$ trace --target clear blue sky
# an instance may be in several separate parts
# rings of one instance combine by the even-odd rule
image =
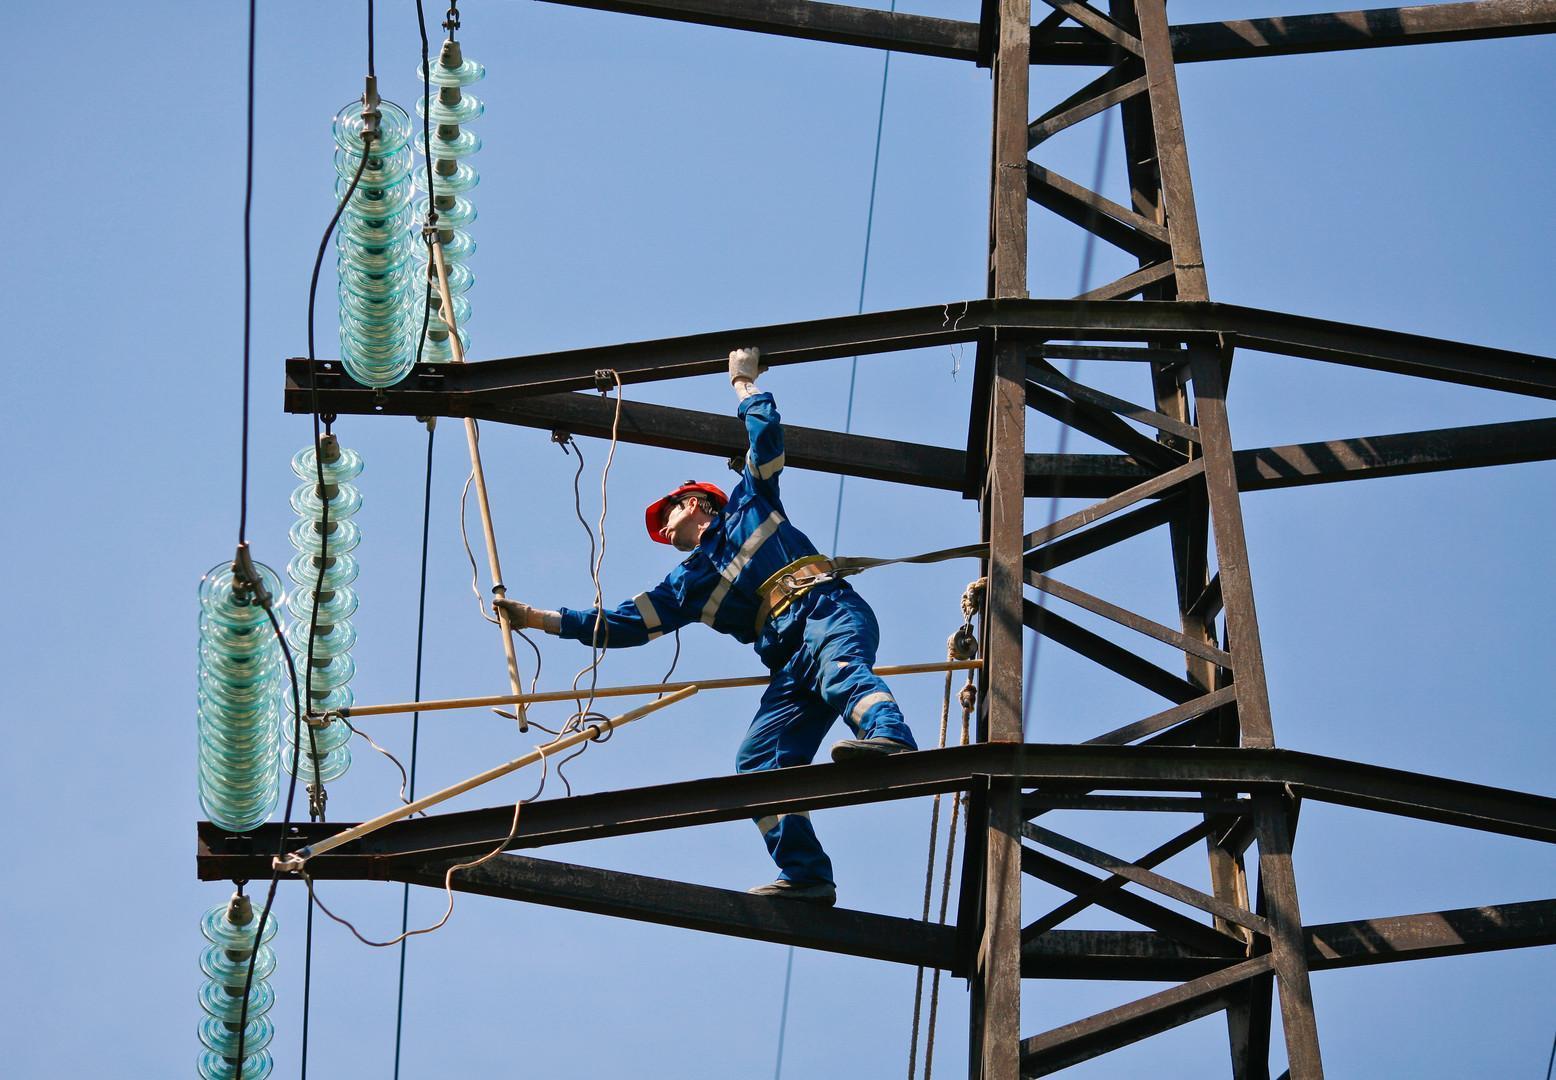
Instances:
[[[3,292],[14,377],[3,432],[9,615],[3,626],[10,742],[0,760],[0,807],[13,827],[0,900],[0,1017],[10,1077],[192,1075],[196,1053],[198,918],[230,889],[193,878],[196,581],[234,548],[238,506],[244,4],[8,5],[0,17],[15,59],[0,77],[15,133],[3,184],[9,241]],[[485,63],[472,359],[851,313],[857,297],[882,54],[530,3],[467,4],[466,55]],[[1179,73],[1212,294],[1216,299],[1550,355],[1551,40],[1527,39],[1184,67]],[[1249,495],[1245,508],[1278,740],[1288,747],[1552,794],[1552,693],[1551,464]],[[779,947],[464,896],[447,928],[411,945],[405,1075],[765,1077],[772,1074],[785,951]],[[259,559],[285,567],[290,455],[309,439],[308,419],[281,412],[281,358],[303,352],[309,265],[332,206],[329,118],[362,89],[363,5],[273,2],[260,12],[250,536]],[[1548,949],[1315,975],[1319,1027],[1331,1076],[1540,1077],[1556,1021]],[[974,298],[982,292],[987,198],[988,74],[952,60],[893,57],[866,309]],[[1295,857],[1308,922],[1556,896],[1553,852],[1530,843],[1308,805]],[[1242,353],[1230,398],[1239,447],[1551,415],[1549,402]],[[336,430],[364,455],[357,701],[406,700],[411,688],[424,431],[409,419],[346,417]],[[913,972],[867,960],[799,953],[783,1075],[893,1077],[905,1072]],[[587,604],[589,582],[565,459],[542,432],[486,427],[484,448],[511,593],[545,606]],[[457,424],[438,429],[425,694],[433,697],[502,691],[501,650],[470,595],[456,519],[466,457]],[[395,953],[365,949],[326,922],[315,937],[311,1064],[317,1076],[388,1076],[392,1052]],[[730,691],[647,719],[570,767],[575,790],[597,791],[726,773],[756,695]],[[911,916],[920,904],[928,804],[917,802],[819,814],[846,906]],[[860,361],[855,431],[953,446],[963,442],[972,357],[944,349]],[[735,823],[541,854],[737,890],[772,873],[752,827]],[[840,533],[846,553],[893,555],[976,538],[975,510],[952,496],[851,480]],[[624,446],[611,473],[605,593],[620,600],[662,576],[668,553],[642,537],[637,510],[670,483],[723,466],[687,455]],[[884,570],[860,583],[884,625],[883,662],[939,659],[972,566]],[[1043,650],[1031,738],[1073,740],[1154,711],[1156,701],[1048,645]],[[423,792],[512,756],[524,745],[505,722],[471,711],[423,721]],[[1224,1075],[1225,1025],[1213,1017],[1075,1070],[1092,1077]],[[1072,568],[1065,579],[1170,622],[1165,539]],[[298,1072],[303,895],[287,887],[278,903],[277,1076]],[[842,426],[845,361],[781,370],[765,380],[791,423]],[[1029,1035],[1159,987],[1026,983],[1023,1031]],[[413,4],[379,4],[378,66],[384,95],[409,106],[418,88]],[[1079,232],[1033,210],[1032,295],[1070,296],[1079,276]],[[370,817],[394,800],[393,768],[359,746],[352,771],[332,789],[332,818]],[[378,937],[398,929],[399,886],[330,882],[327,899]],[[822,542],[831,534],[836,479],[792,471],[784,480],[790,514]],[[755,673],[748,650],[690,630],[678,671],[687,677]],[[1121,855],[1149,850],[1173,828],[1075,820],[1063,827]],[[629,397],[724,411],[733,401],[721,377],[629,389]],[[953,1073],[965,1057],[966,993],[946,982],[937,1063]],[[1084,181],[1098,134],[1095,120],[1053,142],[1041,161]],[[667,643],[607,659],[605,682],[657,679],[672,651]],[[935,738],[938,681],[899,681],[921,743]],[[1179,2],[1175,21],[1296,13],[1300,6]],[[1087,71],[1036,71],[1033,111],[1088,79]],[[542,684],[560,686],[584,659],[575,645],[549,642]],[[327,268],[318,323],[321,352],[335,355],[334,286]],[[603,444],[589,440],[584,503],[594,519]],[[382,719],[368,730],[398,751],[408,744],[408,720]],[[904,9],[974,20],[976,3],[903,4]],[[529,790],[525,779],[458,803],[489,806]],[[1167,868],[1200,885],[1203,860],[1192,854]],[[435,918],[442,895],[417,893],[412,918]],[[1053,449],[1057,432],[1034,419],[1030,448]],[[1124,197],[1117,154],[1105,190]],[[1099,251],[1098,281],[1123,261]]]

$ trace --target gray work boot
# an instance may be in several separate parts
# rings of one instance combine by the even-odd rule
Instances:
[[[895,754],[915,751],[915,747],[903,742],[883,736],[877,736],[869,738],[840,740],[831,747],[831,758],[834,763],[842,763],[876,759]]]
[[[821,881],[811,882],[796,882],[780,879],[770,883],[749,889],[748,893],[752,895],[796,900],[828,906],[834,905],[836,901],[836,889],[834,883]]]

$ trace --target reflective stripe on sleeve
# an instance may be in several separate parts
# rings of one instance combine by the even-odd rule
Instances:
[[[662,635],[662,623],[646,591],[634,597],[633,601],[643,621],[648,634],[648,639],[652,640]]]
[[[770,480],[784,468],[786,455],[782,452],[776,457],[764,464],[759,465],[752,454],[748,452],[747,459],[748,466],[753,476],[760,480]]]
[[[744,542],[734,557],[721,573],[721,578],[705,605],[700,618],[701,622],[711,627],[719,609],[736,579],[765,541],[774,534],[784,519],[779,512],[773,511],[751,534]]]
[[[877,691],[869,694],[860,699],[850,712],[850,720],[856,727],[861,724],[866,713],[873,707],[884,702],[894,702],[894,697],[887,691]]]

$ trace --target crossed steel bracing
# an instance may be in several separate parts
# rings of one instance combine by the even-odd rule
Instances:
[[[1163,0],[1112,0],[1106,12],[1082,0],[1044,0],[1052,10],[1034,25],[1029,0],[986,0],[976,24],[797,0],[558,0],[579,6],[976,62],[994,69],[988,297],[967,302],[443,367],[424,365],[387,393],[356,386],[335,362],[288,361],[286,408],[323,411],[467,417],[586,434],[609,434],[611,404],[584,393],[606,368],[630,383],[719,372],[731,347],[757,345],[774,366],[968,341],[978,345],[974,398],[965,450],[788,427],[787,465],[961,492],[980,503],[989,582],[978,743],[860,766],[823,765],[538,802],[527,807],[515,849],[940,792],[966,793],[968,832],[955,925],[946,927],[859,911],[814,909],[688,884],[507,855],[454,879],[466,891],[949,970],[971,984],[969,1076],[998,1080],[1047,1074],[1213,1012],[1226,1013],[1234,1077],[1267,1078],[1273,1004],[1278,1000],[1291,1078],[1323,1076],[1309,971],[1556,943],[1556,900],[1304,926],[1290,856],[1300,805],[1305,798],[1556,843],[1556,800],[1275,748],[1239,498],[1244,491],[1556,458],[1556,418],[1234,451],[1224,396],[1236,347],[1556,399],[1556,360],[1209,301],[1176,81],[1176,63],[1552,32],[1556,0],[1499,0],[1169,27]],[[1164,709],[1075,746],[1023,743],[1022,628],[1028,628],[1161,695]],[[316,878],[379,878],[440,887],[446,866],[507,836],[510,807],[403,821],[309,864]],[[1179,625],[1165,626],[1051,577],[1064,563],[1165,526],[1173,554]],[[1137,258],[1138,270],[1070,301],[1026,298],[1028,203],[1060,215]],[[1030,153],[1058,131],[1114,107],[1121,113],[1132,205],[1119,205],[1033,161]],[[1022,978],[1173,981],[1171,989],[1076,1023],[1022,1039],[1018,1003]],[[1137,859],[1105,853],[1036,823],[1053,809],[1187,815],[1184,831]],[[621,439],[726,457],[746,445],[736,419],[632,402],[623,407]],[[280,840],[274,825],[238,838],[202,823],[198,873],[208,879],[262,877]],[[1171,671],[1027,598],[1030,587],[1183,651],[1183,670]],[[1127,402],[1066,377],[1054,360],[1136,363],[1150,382],[1148,403]],[[1034,408],[1118,450],[1118,454],[1026,454],[1026,408]],[[1083,89],[1031,118],[1029,65],[1094,65],[1103,72]],[[1098,502],[1032,532],[1023,518],[1023,497],[1057,492]],[[1151,868],[1197,845],[1208,853],[1210,893],[1161,876]],[[1022,875],[1059,887],[1073,898],[1023,926]],[[1139,924],[1137,931],[1058,928],[1094,905]],[[323,839],[345,824],[296,825],[303,843]],[[1195,919],[1144,894],[1155,893],[1201,913]],[[1260,871],[1251,890],[1245,862],[1252,848]]]

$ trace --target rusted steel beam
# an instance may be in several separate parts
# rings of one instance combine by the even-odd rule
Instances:
[[[1304,928],[1311,970],[1328,970],[1391,962],[1556,944],[1556,898],[1536,901],[1316,925]]]
[[[1556,419],[1531,420],[1239,450],[1235,455],[1239,491],[1254,491],[1556,459]],[[786,424],[788,466],[945,490],[962,488],[966,455],[960,450]],[[738,418],[629,400],[623,404],[620,440],[727,458],[742,451],[746,436]],[[1026,493],[1029,497],[1060,493],[1079,498],[1109,497],[1154,475],[1151,469],[1129,456],[1097,454],[1027,454]],[[500,403],[469,402],[467,408],[446,414],[608,439],[615,403],[589,392],[514,398]]]
[[[782,810],[810,810],[898,799],[975,787],[987,777],[1019,777],[1023,784],[1081,790],[1216,792],[1290,791],[1303,798],[1556,843],[1556,799],[1294,751],[1158,744],[1120,747],[1064,744],[976,745],[898,755],[882,762],[844,766],[828,764],[718,777],[528,803],[513,848],[524,848],[742,819]],[[507,835],[512,819],[511,805],[404,820],[309,863],[311,874],[321,878],[381,878],[388,859],[462,856],[482,852]],[[264,877],[280,844],[279,824],[267,824],[238,837],[206,821],[198,826],[197,870],[204,880]],[[289,850],[335,835],[351,823],[296,823],[286,842]]]
[[[1556,459],[1556,419],[1531,420],[1335,440],[1238,451],[1235,456],[1238,486],[1241,491],[1262,491],[1317,484]]]
[[[959,490],[962,486],[965,454],[959,450],[786,424],[784,430],[787,466],[944,490]],[[735,416],[629,401],[622,404],[618,437],[622,441],[727,458],[745,452],[748,436],[742,421]],[[496,404],[472,406],[468,414],[478,419],[609,439],[616,405],[610,399],[582,392],[512,400]]]
[[[1241,941],[1152,900],[1129,892],[1106,887],[1107,881],[1035,850],[1023,846],[1020,857],[1023,872],[1073,894],[1086,897],[1089,902],[1163,934],[1182,945],[1203,954],[1234,958],[1243,955],[1244,947]]]
[[[1091,436],[1120,450],[1137,461],[1163,471],[1186,462],[1187,458],[1133,428],[1108,409],[1087,400],[1067,397],[1047,389],[1033,380],[1026,383],[1026,404],[1068,426]]]
[[[790,904],[735,891],[507,854],[453,876],[452,887],[459,891],[720,934],[912,965],[950,969],[953,965],[954,928],[925,922],[859,911]],[[451,860],[398,864],[388,875],[388,879],[441,889]]]
[[[1551,0],[1482,0],[1471,2],[1360,10],[1173,26],[1171,32],[1174,58],[1180,63],[1472,40],[1556,32],[1556,3]]]
[[[1127,628],[1170,645],[1182,651],[1209,661],[1220,667],[1232,669],[1232,661],[1229,654],[1138,614],[1106,601],[1040,573],[1029,571],[1025,575],[1025,583],[1041,591],[1099,615]]]
[[[1282,797],[1271,794],[1255,795],[1256,810],[1253,817],[1258,844],[1259,884],[1263,907],[1272,929],[1269,938],[1291,1080],[1321,1080],[1324,1076],[1299,903],[1291,857],[1294,823],[1288,819]]]
[[[1183,704],[1199,698],[1204,690],[1101,636],[1030,601],[1023,601],[1023,620],[1029,629],[1176,703]]]
[[[1028,822],[1022,829],[1025,838],[1080,861],[1084,862],[1177,901],[1210,913],[1225,921],[1267,936],[1272,928],[1263,918],[1232,904],[1081,842]]]
[[[776,35],[969,61],[977,60],[978,24],[804,0],[548,0],[554,3]]]
[[[1145,82],[1137,62],[1123,64],[1110,70],[1039,116],[1028,126],[1028,149],[1032,149],[1057,133],[1136,95],[1145,89]]]
[[[381,392],[356,384],[335,361],[294,358],[286,362],[285,408],[305,414],[314,408],[310,383],[316,379],[319,408],[340,414],[465,415],[471,406],[456,404],[460,397],[486,396],[491,401],[595,388],[597,371],[610,368],[627,384],[710,374],[725,370],[730,348],[756,345],[775,366],[973,341],[996,331],[1003,341],[1102,340],[1151,343],[1163,340],[1223,344],[1547,398],[1556,398],[1556,359],[1220,303],[1145,301],[1078,301],[1011,297],[954,302],[949,306],[958,317],[948,320],[946,304],[672,338],[449,365],[419,364],[401,385]]]
[[[1180,63],[1481,39],[1547,33],[1556,28],[1556,5],[1549,0],[1484,0],[1470,3],[1454,3],[1178,25],[1171,29],[1173,58]],[[979,61],[979,24],[803,0],[549,0],[555,3],[777,35],[968,61]],[[1115,59],[1114,47],[1089,31],[1072,28],[1032,28],[1031,63],[1105,66]]]
[[[1102,895],[1120,890],[1129,880],[1123,876],[1115,873],[1093,886],[1089,886],[1023,928],[1023,943],[1049,931],[1095,904]],[[1151,868],[1193,846],[1208,835],[1210,827],[1206,821],[1202,821],[1137,859],[1134,864],[1146,868]],[[1032,809],[1029,803],[1024,809]]]
[[[1354,920],[1310,926],[1303,931],[1309,970],[1318,971],[1515,949],[1556,945],[1556,899],[1370,919]],[[1024,973],[1027,978],[1166,981],[1188,980],[1228,965],[1229,959],[1196,951],[1164,935],[1140,931],[1047,929],[1024,940]]]
[[[1174,417],[1098,390],[1071,379],[1045,360],[1035,358],[1029,362],[1028,379],[1079,401],[1084,401],[1118,415],[1155,428],[1160,432],[1176,435],[1189,442],[1197,443],[1200,439],[1197,428]]]
[[[1480,2],[1452,3],[1176,25],[1170,28],[1173,60],[1179,63],[1266,57],[1543,34],[1556,31],[1556,4],[1551,0],[1484,0]],[[1033,64],[1103,66],[1114,62],[1111,48],[1079,28],[1060,28],[1033,43]]]
[[[1272,960],[1268,955],[1249,959],[1140,1000],[1052,1030],[1022,1041],[1022,1077],[1044,1076],[1220,1010],[1232,1000],[1232,993],[1242,982],[1270,971]]]
[[[1028,161],[1026,165],[1027,195],[1031,200],[1111,244],[1142,259],[1159,259],[1167,251],[1167,236],[1164,228],[1103,196],[1053,171]]]
[[[1213,692],[1115,729],[1086,741],[1086,744],[1115,745],[1124,745],[1188,721],[1235,702],[1236,698],[1236,686],[1226,686]]]

